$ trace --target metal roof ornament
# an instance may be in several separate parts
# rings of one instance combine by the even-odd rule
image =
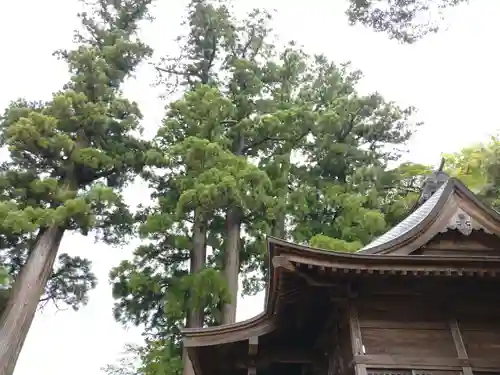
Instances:
[[[421,194],[417,204],[417,207],[421,205],[431,197],[449,178],[448,174],[446,174],[443,170],[445,162],[445,158],[442,158],[438,169],[434,171],[431,175],[427,177],[423,185]]]

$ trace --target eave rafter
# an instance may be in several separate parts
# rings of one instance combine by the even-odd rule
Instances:
[[[375,262],[369,263],[362,261],[344,260],[340,259],[334,260],[325,260],[313,259],[292,255],[279,255],[277,260],[273,260],[274,267],[280,267],[287,271],[296,273],[306,279],[310,285],[316,284],[321,287],[320,282],[316,281],[303,271],[308,270],[314,270],[321,274],[368,275],[376,274],[381,275],[420,276],[468,276],[491,277],[500,276],[500,257],[490,257],[486,266],[484,259],[477,259],[473,260],[470,258],[456,259],[450,259],[446,262],[447,259],[442,257],[420,257],[416,262],[417,259],[405,257],[397,257],[398,259],[383,257],[386,262]]]

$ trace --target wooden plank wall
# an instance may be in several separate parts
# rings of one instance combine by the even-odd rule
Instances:
[[[452,230],[439,234],[414,253],[414,255],[449,256],[498,256],[498,249],[500,245],[500,240],[496,235],[488,234],[483,231],[475,231],[468,236],[464,236],[458,230]]]
[[[354,301],[348,313],[350,322],[354,359],[353,364],[358,375],[471,375],[491,373],[500,373],[500,304],[480,297],[473,303],[469,301],[454,301],[454,305],[448,301],[412,296],[379,297]]]

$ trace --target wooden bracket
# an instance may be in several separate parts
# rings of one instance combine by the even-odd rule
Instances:
[[[283,268],[289,271],[294,272],[296,268],[286,256],[281,255],[279,256],[274,256],[272,259],[272,263],[274,268]]]

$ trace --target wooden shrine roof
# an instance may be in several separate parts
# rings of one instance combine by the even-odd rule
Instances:
[[[398,251],[403,244],[408,245],[412,239],[427,238],[424,234],[434,235],[451,230],[457,230],[467,236],[473,231],[481,231],[492,234],[500,235],[500,217],[499,213],[483,204],[470,190],[457,179],[450,178],[428,199],[405,219],[390,230],[361,249],[358,253],[383,254],[394,253],[404,255],[410,252]],[[422,243],[417,241],[418,245],[412,247],[411,251],[416,250]]]
[[[351,253],[317,249],[270,237],[268,241],[269,257],[271,261],[264,312],[248,320],[232,324],[206,328],[187,328],[182,330],[185,346],[192,347],[214,345],[244,340],[270,332],[275,328],[276,304],[279,296],[286,293],[282,280],[285,273],[292,273],[304,278],[314,287],[314,280],[308,280],[308,275],[305,270],[314,270],[332,275],[357,277],[363,275],[382,276],[395,275],[411,277],[420,276],[458,277],[463,276],[496,277],[500,276],[500,256],[491,257],[477,256],[450,257],[436,256],[410,256],[369,254],[361,252]]]
[[[354,280],[367,277],[379,280],[389,277],[437,279],[448,278],[500,278],[500,215],[480,202],[475,195],[458,180],[450,178],[404,220],[399,224],[357,252],[353,253],[317,249],[271,237],[268,238],[269,273],[264,311],[256,317],[237,323],[215,327],[183,329],[184,342],[197,375],[201,375],[200,358],[211,358],[210,348],[232,345],[248,346],[252,339],[259,337],[275,342],[279,339],[276,332],[284,321],[294,310],[310,308],[305,305],[315,299],[288,301],[285,305],[283,297],[292,293],[299,284],[313,295],[313,290],[325,290],[313,286],[325,286],[324,281]],[[452,251],[448,251],[444,244],[454,239]],[[428,244],[433,244],[428,253],[420,251]],[[212,366],[210,359],[203,359],[203,366]],[[440,248],[440,254],[431,253]],[[314,307],[319,315],[320,308]],[[283,329],[280,332],[294,331]],[[467,246],[459,246],[461,242]]]

